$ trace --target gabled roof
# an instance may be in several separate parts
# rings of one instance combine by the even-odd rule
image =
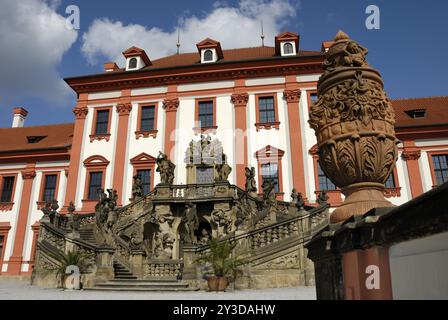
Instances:
[[[51,149],[62,149],[70,147],[72,143],[74,125],[72,122],[67,124],[60,124],[52,125],[36,126],[13,128],[0,128],[0,153],[13,152],[18,152]],[[39,137],[38,141],[34,143],[29,143],[29,137]]]
[[[144,50],[135,46],[132,46],[123,52],[123,56],[124,54],[125,58],[140,56],[147,66],[151,65],[151,62],[149,58]]]
[[[396,128],[405,127],[425,126],[442,125],[448,125],[448,96],[441,96],[439,97],[411,98],[412,99],[397,99],[391,101],[395,111],[396,121]],[[408,113],[413,110],[420,110],[422,109],[426,110],[424,118],[413,118]]]
[[[296,49],[298,52],[299,46],[299,36],[297,33],[291,32],[284,32],[282,33],[281,33],[275,37],[275,46],[276,52],[279,56],[280,52],[280,42],[285,41],[294,41],[295,43]]]

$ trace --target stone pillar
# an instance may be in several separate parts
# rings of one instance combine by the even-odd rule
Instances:
[[[342,255],[343,265],[344,295],[346,300],[392,300],[392,290],[388,248],[376,246],[365,250],[355,250],[347,252]]]
[[[424,193],[423,188],[421,175],[419,165],[419,160],[421,156],[421,151],[416,148],[414,142],[404,141],[404,149],[402,153],[402,157],[406,162],[412,197],[415,198]]]
[[[123,90],[122,96],[122,100],[127,102],[120,103],[116,106],[116,110],[119,115],[118,124],[117,139],[115,153],[114,171],[113,180],[113,189],[117,191],[118,196],[118,200],[117,202],[118,206],[122,206],[125,202],[126,195],[123,193],[124,177],[124,171],[127,167],[127,163],[125,163],[126,151],[126,146],[128,138],[129,115],[132,109],[132,105],[130,102],[130,90]]]
[[[66,212],[70,202],[72,201],[75,203],[76,199],[77,183],[78,182],[79,168],[81,160],[81,148],[82,146],[85,123],[88,112],[87,104],[88,94],[82,93],[79,96],[77,106],[72,110],[76,118],[74,128],[73,138],[71,150],[70,154],[71,154],[69,167],[67,180],[67,184],[64,205],[62,212]]]
[[[15,233],[14,244],[13,251],[11,257],[9,258],[7,274],[12,275],[21,275],[21,268],[23,261],[23,256],[25,237],[26,232],[27,228],[30,205],[31,196],[34,179],[36,175],[34,164],[28,165],[26,169],[21,172],[23,180],[23,187],[21,195],[20,206]]]
[[[289,151],[291,160],[293,187],[304,195],[304,200],[307,201],[306,196],[306,189],[304,175],[304,169],[303,148],[301,132],[299,109],[299,103],[301,95],[301,91],[297,87],[296,76],[286,76],[287,81],[286,86],[287,88],[284,92],[284,98],[287,102],[290,143]]]
[[[143,278],[144,272],[144,257],[143,259],[144,251],[142,250],[131,250],[131,255],[130,257],[132,269],[131,272],[136,276],[141,279]]]
[[[248,93],[238,93],[231,96],[231,100],[234,105],[235,111],[235,148],[234,146],[235,154],[236,166],[235,170],[236,174],[236,185],[244,190],[245,186],[245,169],[247,166],[248,161],[247,140],[247,119],[246,110],[249,97]]]

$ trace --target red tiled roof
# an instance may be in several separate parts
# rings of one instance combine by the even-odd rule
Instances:
[[[223,50],[223,59],[220,59],[219,62],[234,62],[248,60],[252,60],[275,57],[282,58],[277,55],[276,56],[275,47],[262,46],[256,47],[235,49]],[[198,52],[194,52],[192,53],[186,53],[176,54],[158,59],[152,61],[152,65],[146,68],[148,69],[161,68],[165,68],[200,64],[200,57]],[[321,54],[319,51],[299,51],[298,56],[303,56]]]
[[[391,101],[395,111],[396,119],[396,127],[430,126],[435,125],[448,124],[448,96],[443,96],[439,97],[414,98],[410,99],[397,99]],[[421,118],[413,118],[408,115],[406,111],[416,110],[425,108],[426,112],[425,117]]]
[[[68,124],[59,124],[53,125],[35,126],[16,128],[0,128],[0,153],[4,152],[19,151],[30,151],[44,149],[64,148],[71,145],[72,141],[74,126],[73,122]],[[27,137],[46,137],[35,143],[29,143]]]

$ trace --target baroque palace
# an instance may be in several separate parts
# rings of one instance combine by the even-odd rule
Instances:
[[[0,128],[0,273],[6,275],[30,275],[38,259],[51,270],[51,256],[45,253],[71,245],[90,253],[96,264],[95,278],[84,280],[98,286],[97,279],[109,280],[120,273],[138,279],[151,279],[160,275],[180,279],[197,279],[194,256],[209,237],[238,237],[247,239],[253,254],[245,285],[255,287],[314,284],[313,263],[307,259],[301,242],[311,238],[313,230],[326,222],[329,212],[340,206],[344,198],[341,192],[327,177],[320,165],[316,136],[308,123],[311,104],[317,99],[318,80],[324,71],[325,54],[334,42],[324,41],[320,51],[302,50],[297,33],[285,32],[275,37],[275,45],[227,50],[217,41],[207,38],[197,44],[197,52],[177,54],[154,60],[142,49],[133,46],[123,52],[126,63],[122,68],[113,62],[105,63],[103,73],[64,79],[77,95],[73,123],[41,126],[24,126],[28,111],[20,107],[13,109],[12,128]],[[384,194],[392,204],[400,205],[443,183],[448,181],[448,97],[391,100],[395,113],[395,133],[399,140],[397,165],[385,182]],[[47,241],[39,244],[39,232]],[[116,212],[114,219],[107,215],[109,211]]]

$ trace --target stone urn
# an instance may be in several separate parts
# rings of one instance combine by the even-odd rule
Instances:
[[[365,58],[368,50],[349,38],[346,34],[341,31],[336,35],[333,45],[328,50],[324,64],[325,71],[318,81],[318,100],[311,106],[309,124],[315,131],[318,144],[320,164],[327,177],[337,186],[341,189],[346,198],[342,205],[332,213],[330,219],[330,223],[340,223],[353,216],[363,215],[372,208],[393,206],[390,202],[385,199],[383,194],[385,182],[393,170],[398,154],[397,146],[398,142],[394,129],[395,118],[394,111],[384,89],[383,81],[379,72],[369,66]]]

